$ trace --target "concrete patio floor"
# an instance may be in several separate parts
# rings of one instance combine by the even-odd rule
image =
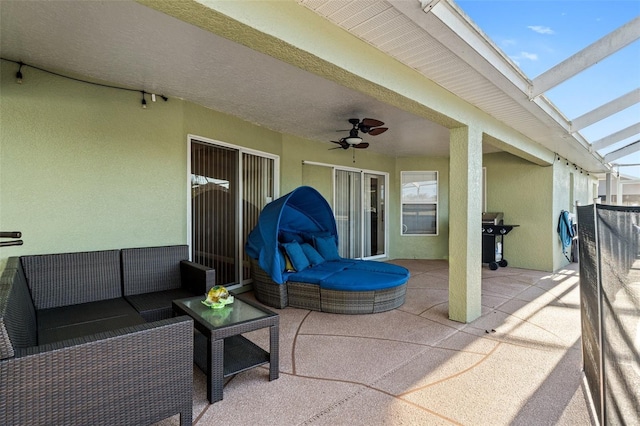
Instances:
[[[395,260],[412,271],[405,305],[392,311],[368,315],[338,315],[291,308],[273,311],[280,313],[280,378],[268,382],[268,365],[238,374],[226,382],[223,401],[210,405],[206,399],[205,375],[194,367],[194,424],[199,425],[531,425],[593,425],[581,371],[579,291],[578,266],[573,264],[553,274],[507,267],[496,270],[482,269],[482,316],[468,325],[448,320],[448,265],[445,261]],[[268,332],[265,328],[245,335],[266,349],[268,345]],[[162,425],[178,424],[177,416],[158,423]]]

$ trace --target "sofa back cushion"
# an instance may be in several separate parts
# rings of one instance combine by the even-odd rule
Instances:
[[[17,257],[7,259],[7,264],[0,277],[0,359],[13,357],[15,353],[14,349],[25,348],[37,345],[37,333],[35,309],[31,300],[24,273]]]
[[[121,250],[123,275],[123,291],[125,296],[175,289],[181,287],[180,262],[189,258],[188,245],[175,245],[174,246],[154,247],[125,249]]]
[[[119,250],[24,256],[20,258],[36,310],[45,309],[122,297],[121,274]]]

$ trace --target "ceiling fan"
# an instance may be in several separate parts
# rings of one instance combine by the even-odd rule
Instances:
[[[361,149],[369,147],[369,143],[363,141],[363,140],[359,135],[360,132],[373,136],[381,134],[389,129],[385,127],[379,127],[385,124],[381,121],[375,119],[365,118],[361,121],[356,118],[352,118],[347,121],[352,124],[352,128],[348,130],[350,136],[342,138],[337,141],[330,141],[341,146],[329,149],[337,149],[341,148],[346,150],[351,147]],[[341,131],[348,131],[346,130],[338,130]]]

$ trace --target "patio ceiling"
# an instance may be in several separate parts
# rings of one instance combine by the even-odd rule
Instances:
[[[0,6],[0,52],[3,58],[23,62],[60,73],[91,78],[191,101],[275,130],[326,143],[341,136],[335,130],[348,128],[347,118],[370,117],[383,120],[391,130],[370,140],[370,150],[393,156],[426,155],[447,157],[449,148],[448,130],[442,126],[296,67],[136,3],[127,1],[87,2],[25,2],[1,1]],[[341,1],[297,0],[301,4],[418,71],[431,80],[554,152],[590,171],[605,171],[601,157],[563,115],[543,95],[531,96],[535,81],[530,80],[449,1]],[[485,143],[484,152],[499,151],[497,147]],[[28,85],[29,67],[22,70]]]
[[[580,130],[640,102],[640,87],[634,87],[626,94],[572,120],[563,115],[545,96],[545,92],[563,83],[577,74],[640,39],[640,16],[634,17],[626,24],[532,80],[527,77],[464,13],[452,0],[414,0],[363,1],[297,0],[302,4],[339,26],[421,73],[436,83],[564,157],[572,159],[582,147],[607,164],[640,150],[640,122],[614,132],[610,135],[595,141],[587,141]],[[626,139],[635,137],[636,142],[631,142],[605,155],[603,149]],[[629,71],[638,75],[640,63],[630,64]]]

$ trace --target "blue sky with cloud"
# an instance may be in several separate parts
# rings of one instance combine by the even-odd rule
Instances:
[[[539,75],[640,15],[640,0],[457,0],[456,3],[509,58],[531,79]],[[640,86],[640,39],[544,94],[569,118],[573,119]],[[592,142],[640,121],[640,103],[584,129],[580,132]],[[600,151],[605,154],[640,139],[638,135]],[[617,160],[621,164],[640,163],[640,152]],[[621,171],[640,177],[640,168],[625,168]]]

